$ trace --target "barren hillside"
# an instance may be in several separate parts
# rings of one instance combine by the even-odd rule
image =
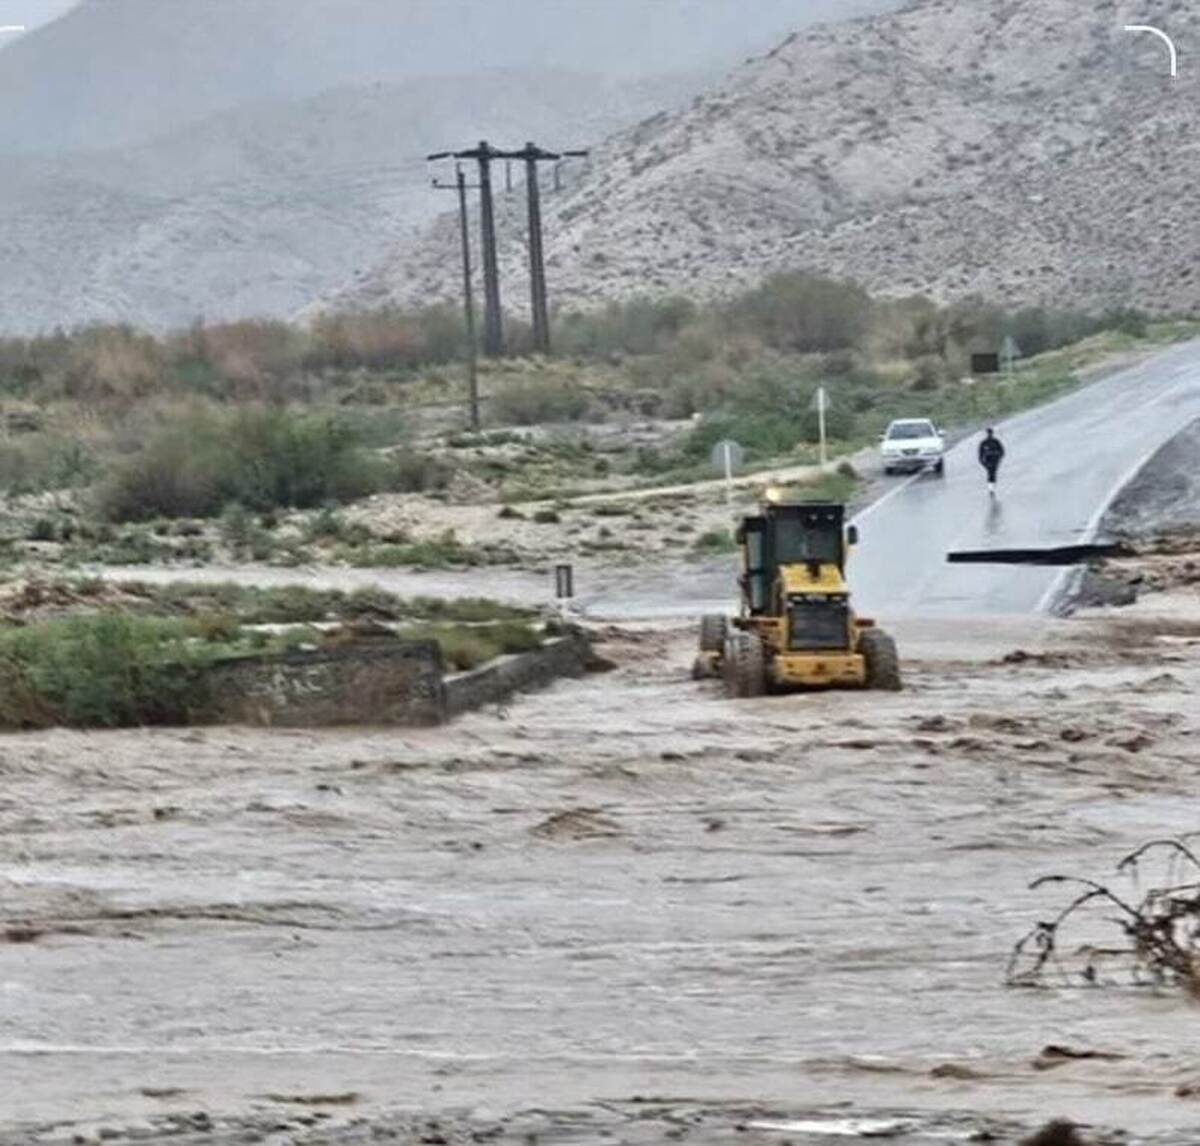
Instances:
[[[1192,200],[1200,175],[1196,105],[1200,17],[1167,0],[1135,4],[1070,0],[917,0],[899,13],[814,28],[798,33],[677,113],[660,114],[612,137],[595,154],[585,178],[550,203],[547,218],[551,285],[557,302],[586,303],[642,291],[720,292],[780,268],[810,267],[857,278],[872,289],[893,293],[926,292],[944,299],[977,292],[1010,300],[1070,302],[1093,307],[1130,303],[1156,310],[1195,309],[1200,301],[1192,255],[1200,235]],[[415,247],[404,245],[341,295],[340,301],[418,300],[454,293],[453,230],[443,225]],[[505,224],[506,301],[519,309],[525,298],[521,220],[512,211]],[[1165,47],[1152,37],[1124,34],[1125,22],[1154,22],[1174,33],[1182,51],[1180,76],[1169,79]]]

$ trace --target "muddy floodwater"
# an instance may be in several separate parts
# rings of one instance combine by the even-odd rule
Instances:
[[[1141,840],[1197,828],[1199,647],[1146,622],[1058,621],[917,622],[898,627],[910,684],[901,695],[848,692],[734,702],[688,677],[693,632],[664,624],[610,631],[602,649],[619,667],[434,729],[307,732],[235,729],[29,734],[0,743],[0,1143],[160,1140],[222,1142],[479,1141],[829,1143],[875,1134],[896,1142],[1009,1141],[1053,1116],[1129,1131],[1129,1141],[1194,1142],[1200,1121],[1199,1011],[1175,994],[1132,989],[1005,990],[1002,973],[1012,942],[1063,899],[1026,886],[1045,871],[1101,875]]]

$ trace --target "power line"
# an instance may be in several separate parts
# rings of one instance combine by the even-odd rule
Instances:
[[[485,307],[484,352],[491,357],[503,353],[503,335],[491,170],[491,163],[505,160],[505,187],[512,190],[510,161],[516,160],[525,163],[528,224],[530,291],[534,349],[542,353],[550,351],[550,330],[544,247],[544,234],[538,164],[546,162],[554,163],[555,189],[561,186],[559,174],[561,165],[566,158],[588,156],[588,149],[574,149],[554,153],[528,141],[522,150],[502,151],[482,140],[477,147],[469,150],[433,153],[426,158],[431,161],[449,158],[473,160],[478,164],[481,214],[481,248],[483,268]]]

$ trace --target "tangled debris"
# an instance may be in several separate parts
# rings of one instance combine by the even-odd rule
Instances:
[[[1183,839],[1158,839],[1141,846],[1118,863],[1117,872],[1133,879],[1136,893],[1140,862],[1152,855],[1166,858],[1166,881],[1141,893],[1140,899],[1123,898],[1108,887],[1088,879],[1058,875],[1043,876],[1030,885],[1032,890],[1053,884],[1067,884],[1081,890],[1052,920],[1039,922],[1014,947],[1005,976],[1008,986],[1045,986],[1047,971],[1056,970],[1068,985],[1104,985],[1100,965],[1109,961],[1122,969],[1136,986],[1178,986],[1200,996],[1200,860]],[[1072,954],[1083,957],[1083,966],[1073,970],[1060,959],[1062,926],[1089,905],[1116,912],[1104,920],[1118,928],[1125,940],[1119,947],[1082,945]]]

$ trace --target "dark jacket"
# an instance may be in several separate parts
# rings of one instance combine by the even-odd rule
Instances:
[[[993,468],[999,465],[1005,454],[1005,450],[1003,445],[997,437],[987,438],[980,442],[978,453],[980,463],[987,468]]]

